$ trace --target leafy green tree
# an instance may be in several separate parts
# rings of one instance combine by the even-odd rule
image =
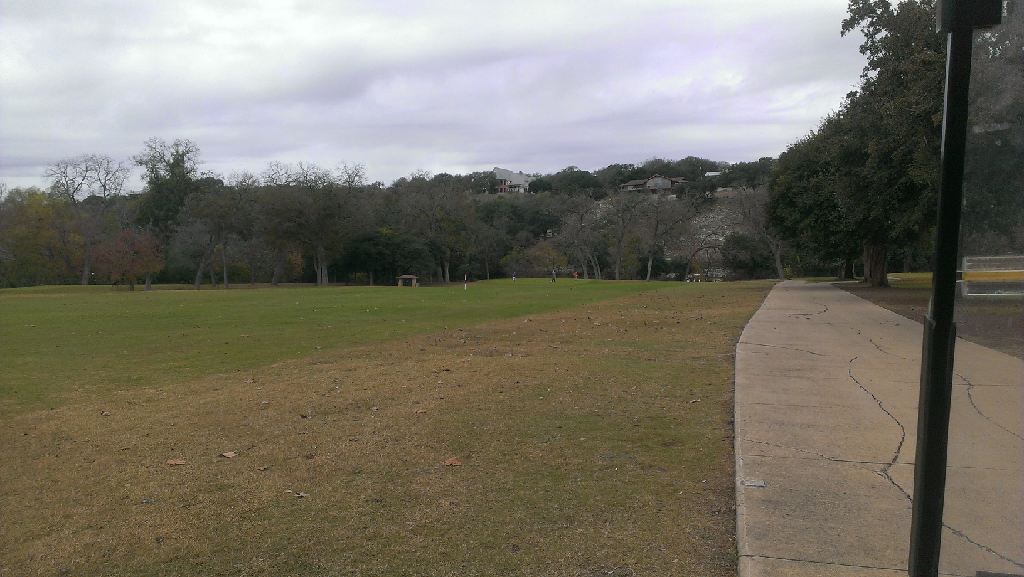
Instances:
[[[537,193],[552,191],[555,185],[547,178],[541,177],[533,180],[528,184],[527,190],[531,193]]]
[[[767,185],[769,197],[765,215],[773,229],[797,250],[816,259],[842,262],[844,271],[852,277],[852,265],[858,254],[860,242],[846,219],[832,185],[832,166],[826,145],[829,135],[812,134],[791,145],[779,158],[776,168],[771,172]],[[836,126],[827,119],[818,131],[835,130]]]
[[[766,278],[771,276],[773,254],[765,239],[757,236],[743,233],[732,233],[726,237],[721,248],[723,263],[734,272],[739,279],[747,279]]]
[[[328,285],[328,260],[341,246],[352,231],[352,222],[355,218],[347,185],[341,185],[332,173],[315,165],[300,163],[294,166],[280,163],[272,163],[263,173],[264,183],[267,189],[261,197],[263,201],[262,212],[268,231],[277,241],[283,250],[291,243],[298,243],[311,249],[316,286]]]
[[[28,189],[13,188],[0,201],[0,286],[30,286],[71,282],[81,265],[82,249],[80,238],[76,238],[73,214],[66,200],[46,193],[33,187]]]
[[[585,194],[596,199],[603,198],[607,193],[600,179],[588,171],[582,170],[575,166],[570,166],[555,174],[550,179],[554,188],[561,194]]]
[[[491,276],[491,271],[499,264],[500,260],[512,247],[511,241],[505,233],[482,222],[475,222],[471,228],[470,234],[472,238],[473,252],[476,258],[484,268],[485,277],[489,280]]]
[[[196,262],[196,271],[194,283],[195,291],[200,289],[204,266],[210,264],[212,277],[213,264],[211,260],[219,246],[223,270],[223,287],[229,288],[227,250],[230,243],[243,233],[245,206],[237,188],[228,186],[218,177],[207,176],[196,181],[196,191],[186,199],[185,205],[180,212],[182,224],[176,237],[177,243],[191,253]]]
[[[451,265],[465,262],[472,250],[471,241],[471,228],[476,218],[475,210],[460,180],[448,174],[439,174],[432,177],[424,173],[415,173],[409,177],[398,179],[389,189],[386,218],[392,228],[415,235],[426,243],[434,256],[439,281],[449,283]]]
[[[370,285],[374,285],[374,277],[387,284],[393,284],[396,277],[401,274],[419,273],[430,269],[432,260],[427,246],[413,236],[400,233],[386,228],[359,236],[346,243],[342,262],[345,272],[361,272],[368,273]]]
[[[859,29],[866,36],[860,51],[868,57],[860,91],[850,98],[841,115],[845,136],[837,144],[836,180],[837,190],[844,212],[863,243],[864,279],[873,286],[887,286],[886,266],[889,246],[912,243],[934,223],[937,200],[945,55],[944,37],[934,32],[935,6],[932,0],[905,0],[894,7],[884,0],[850,0],[849,16],[843,23],[843,34]]]
[[[861,245],[865,281],[874,286],[888,286],[886,270],[890,246],[904,247],[919,242],[922,235],[930,231],[935,215],[945,54],[942,37],[934,32],[935,10],[933,0],[904,0],[894,7],[886,0],[849,0],[849,16],[842,24],[843,35],[859,29],[866,38],[860,49],[868,58],[859,90],[850,94],[838,113],[826,118],[817,132],[791,147],[770,184],[772,197],[768,209],[770,221],[789,238],[820,240],[834,233],[839,244],[847,244],[850,238]],[[820,228],[814,232],[797,234],[797,225],[809,226],[817,224]],[[811,215],[817,195],[821,214]]]
[[[161,242],[167,243],[179,225],[179,214],[189,196],[198,191],[198,169],[200,162],[200,150],[192,141],[179,139],[170,143],[158,138],[151,138],[145,142],[144,150],[131,159],[143,169],[146,187],[138,202],[136,209],[136,220],[138,224],[150,228]]]

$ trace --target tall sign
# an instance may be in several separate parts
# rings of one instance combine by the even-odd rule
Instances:
[[[937,577],[941,543],[956,327],[953,319],[967,130],[968,102],[974,29],[999,25],[1002,14],[1002,0],[939,0],[937,7],[937,31],[947,34],[947,59],[942,138],[940,185],[935,245],[936,249],[932,296],[924,328],[910,551],[908,568],[910,577]]]

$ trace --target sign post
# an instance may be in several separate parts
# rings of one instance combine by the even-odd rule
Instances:
[[[948,34],[946,79],[943,118],[940,183],[937,218],[935,267],[933,275],[933,293],[924,327],[910,550],[908,566],[909,577],[937,577],[941,543],[955,340],[954,306],[961,211],[973,35],[974,28],[994,26],[1001,22],[1002,0],[939,0],[937,7],[937,32]]]

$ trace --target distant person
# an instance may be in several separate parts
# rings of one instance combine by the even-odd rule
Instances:
[[[516,272],[513,272],[512,275],[512,279],[514,284],[516,281]]]
[[[578,271],[574,271],[573,274],[573,276],[574,280],[578,280]]]
[[[551,281],[552,283],[556,282],[556,271],[554,268],[552,271]]]

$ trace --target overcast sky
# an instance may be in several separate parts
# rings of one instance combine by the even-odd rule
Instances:
[[[814,127],[856,84],[865,59],[858,53],[861,35],[839,37],[846,0],[586,0],[449,1],[419,0],[0,0],[0,180],[11,186],[42,184],[44,166],[62,158],[93,152],[127,160],[150,137],[191,139],[200,147],[205,169],[225,174],[237,170],[261,171],[269,161],[306,161],[333,169],[339,162],[365,163],[369,179],[388,182],[416,170],[463,173],[500,167],[527,172],[553,172],[570,165],[593,170],[615,162],[640,162],[653,156],[676,159],[691,155],[733,162],[775,156]]]

